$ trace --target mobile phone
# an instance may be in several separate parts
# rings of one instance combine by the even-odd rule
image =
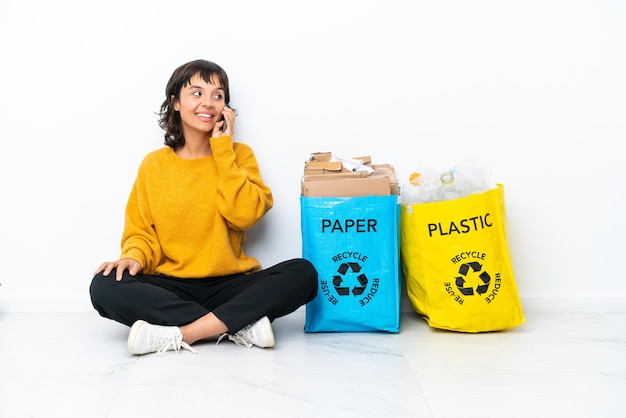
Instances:
[[[221,121],[223,121],[223,124],[221,128],[221,131],[225,131],[227,128],[227,123],[223,115],[222,116],[220,120]],[[228,107],[229,109],[229,106],[225,106]]]

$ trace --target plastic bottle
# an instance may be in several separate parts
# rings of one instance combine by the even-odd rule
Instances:
[[[463,197],[467,195],[463,187],[463,182],[461,178],[456,179],[459,174],[456,167],[454,167],[449,170],[445,171],[440,174],[440,200],[451,200]]]
[[[441,173],[440,177],[441,185],[441,200],[450,200],[468,196],[475,193],[481,193],[497,186],[492,182],[490,169],[479,159],[475,157],[471,157],[460,160],[453,168]]]

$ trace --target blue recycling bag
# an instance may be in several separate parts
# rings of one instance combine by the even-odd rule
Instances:
[[[399,249],[400,245],[399,226],[400,206],[396,195],[384,196],[344,197],[315,197],[301,196],[302,255],[318,269],[318,296],[306,305],[305,332],[348,332],[373,331],[400,332],[401,283]]]

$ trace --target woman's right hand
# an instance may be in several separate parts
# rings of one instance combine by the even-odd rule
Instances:
[[[141,264],[134,259],[126,258],[127,259],[122,259],[112,262],[106,262],[102,263],[94,273],[94,276],[102,271],[104,276],[108,276],[113,269],[116,269],[116,281],[122,281],[123,272],[127,269],[131,276],[135,276],[142,268]]]

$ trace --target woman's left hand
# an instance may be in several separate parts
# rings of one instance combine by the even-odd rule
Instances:
[[[212,136],[214,137],[218,137],[226,135],[231,136],[233,135],[233,129],[236,115],[234,110],[226,106],[222,111],[223,119],[222,121],[216,123],[213,129]]]

